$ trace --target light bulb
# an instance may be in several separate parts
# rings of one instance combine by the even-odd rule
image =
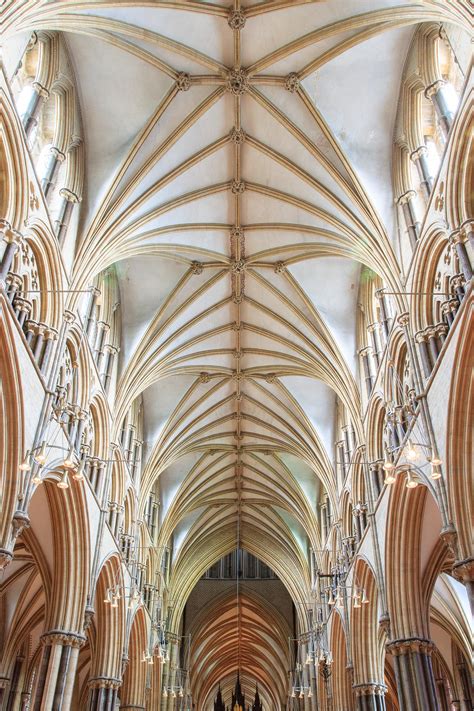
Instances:
[[[142,657],[142,663],[146,663],[147,661],[147,656],[145,651],[144,650]]]
[[[104,599],[104,603],[109,604],[112,602],[112,592],[109,588],[106,593],[106,597]]]
[[[441,474],[440,470],[438,469],[438,465],[433,464],[433,462],[431,462],[432,466],[431,471],[430,478],[434,480],[440,479],[442,475]]]
[[[358,596],[354,598],[353,607],[355,609],[357,609],[361,607],[360,601]]]
[[[43,479],[42,479],[39,471],[37,471],[32,478],[32,482],[36,485],[38,485],[42,483],[43,481]]]
[[[184,692],[183,687],[180,687],[179,692],[179,696],[182,697],[184,696]]]
[[[22,462],[19,466],[19,469],[26,472],[31,470],[30,456],[30,452],[28,450]]]
[[[165,688],[163,691],[163,697],[166,698],[168,697],[167,689]]]
[[[64,458],[63,462],[63,466],[67,468],[73,468],[74,466],[74,450],[72,446],[70,446],[67,456]]]
[[[328,595],[328,605],[334,605],[335,603],[334,597],[333,596],[332,589],[330,589]]]
[[[153,665],[154,661],[153,662],[153,657],[150,653],[148,660],[148,664],[151,665]]]
[[[417,487],[419,483],[415,480],[411,471],[408,471],[407,474],[406,488],[412,489]]]
[[[172,698],[176,698],[176,693],[174,689],[172,691]]]
[[[304,692],[302,688],[300,691],[299,697],[300,699],[304,698]]]
[[[292,690],[291,697],[294,698],[296,697],[296,691],[295,687],[292,687]]]
[[[305,661],[306,665],[312,664],[311,663],[311,657],[309,653],[306,658],[306,663]]]
[[[73,475],[73,479],[77,481],[83,481],[84,479],[84,460],[80,460],[79,466]]]
[[[388,472],[387,470],[384,480],[384,484],[391,485],[396,482],[396,477],[393,470],[389,470]]]
[[[310,688],[308,694],[308,698],[312,698],[313,696],[312,688]]]
[[[405,457],[410,461],[416,461],[418,458],[419,454],[418,452],[413,445],[410,440],[408,440],[407,447],[405,451]]]
[[[113,608],[117,608],[118,606],[118,601],[119,597],[115,594],[112,596],[112,600],[111,607]]]
[[[387,472],[393,470],[395,467],[394,463],[387,458],[384,462],[383,466],[383,470]]]
[[[336,599],[336,603],[337,607],[342,608],[343,606],[343,599],[341,595],[339,594]]]
[[[65,489],[69,488],[68,477],[67,471],[63,471],[60,481],[57,483],[57,487],[61,489]]]
[[[442,463],[442,461],[438,454],[435,453],[433,457],[431,459],[431,464],[434,466],[440,466]]]
[[[363,590],[362,593],[361,603],[364,604],[368,604],[369,602],[369,600],[366,594],[365,590]]]
[[[39,451],[34,457],[35,461],[41,466],[45,464],[47,457],[46,446],[47,448],[46,440],[43,440]]]

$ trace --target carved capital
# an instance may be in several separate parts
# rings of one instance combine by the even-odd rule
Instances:
[[[405,655],[406,654],[419,653],[427,655],[430,655],[435,648],[434,644],[430,639],[413,637],[408,639],[401,639],[395,640],[387,644],[386,648],[388,652],[395,656]]]
[[[18,537],[26,527],[27,529],[30,525],[30,520],[28,515],[25,511],[17,510],[14,514],[12,520],[12,533],[14,538]]]
[[[357,684],[353,686],[356,696],[384,696],[387,691],[386,685],[380,682],[366,682],[368,683]]]
[[[474,558],[469,558],[464,560],[456,562],[453,568],[453,575],[456,579],[465,584],[474,581]]]
[[[78,633],[61,630],[52,630],[40,636],[41,641],[43,645],[59,645],[80,648],[86,641],[86,637]]]
[[[89,688],[104,688],[118,690],[122,683],[121,679],[108,677],[103,677],[102,676],[89,679],[88,684]]]
[[[13,557],[13,556],[12,552],[6,549],[0,549],[0,570],[2,570],[12,561]]]
[[[403,312],[398,318],[398,323],[403,327],[404,327],[408,326],[409,322],[409,313],[407,312]]]
[[[239,259],[241,260],[235,260],[231,263],[230,268],[231,266],[231,272],[235,274],[239,274],[243,273],[246,269],[246,263],[244,259]]]

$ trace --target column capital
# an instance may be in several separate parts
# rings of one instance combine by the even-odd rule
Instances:
[[[354,684],[352,688],[354,689],[356,696],[384,696],[387,691],[387,687],[384,683],[380,682],[366,682],[368,683]]]
[[[442,79],[438,79],[430,85],[425,89],[424,94],[427,99],[429,99],[441,89],[447,83]]]
[[[18,231],[12,228],[10,223],[6,220],[2,218],[0,221],[0,238],[4,239],[8,243],[15,243],[20,245],[23,239],[23,235]]]
[[[416,197],[416,191],[410,189],[397,198],[395,202],[400,205],[402,205],[408,202]]]
[[[405,313],[400,314],[397,320],[399,324],[403,327],[408,326],[410,318],[410,316],[408,312],[403,312]]]
[[[77,195],[66,188],[61,188],[59,192],[60,196],[64,198],[67,201],[71,203],[76,203],[80,202],[80,198]]]
[[[413,637],[411,638],[393,640],[386,645],[386,650],[395,656],[397,656],[414,653],[420,653],[430,655],[435,648],[435,644],[431,640],[424,638]]]
[[[66,309],[63,314],[63,318],[66,323],[70,324],[74,323],[76,317],[74,313],[71,311]]]
[[[43,645],[57,645],[68,646],[76,648],[82,647],[86,641],[86,637],[78,633],[61,630],[52,630],[43,634],[40,638]]]
[[[419,159],[427,154],[427,149],[426,145],[421,145],[413,151],[410,155],[411,160],[414,161],[419,160]]]
[[[457,561],[453,567],[453,576],[461,582],[466,583],[472,582],[474,579],[474,559],[473,557],[459,561]]]
[[[426,342],[427,338],[427,336],[425,332],[425,329],[416,332],[414,337],[416,342],[419,343]]]
[[[89,679],[88,683],[88,687],[93,689],[102,688],[118,690],[122,684],[122,680],[114,677],[109,677],[100,676]]]

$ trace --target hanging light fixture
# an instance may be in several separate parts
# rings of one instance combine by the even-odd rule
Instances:
[[[383,465],[383,470],[388,472],[396,468],[394,464],[387,456],[386,458]]]
[[[409,470],[408,472],[407,470],[407,475],[406,488],[412,489],[417,487],[418,483],[414,477],[414,476],[411,470]]]
[[[66,470],[64,470],[61,475],[61,477],[57,484],[57,487],[61,489],[68,489],[69,487],[68,478],[68,474]]]
[[[41,476],[39,471],[37,471],[32,478],[32,483],[34,483],[36,485],[42,484],[43,480]]]
[[[410,439],[409,439],[407,443],[407,446],[405,450],[405,457],[410,461],[415,461],[419,458],[419,453],[415,448]]]
[[[70,446],[67,454],[63,461],[63,466],[67,468],[73,468],[74,466],[74,447]]]
[[[83,481],[85,477],[84,476],[84,460],[80,460],[79,466],[73,475],[73,479],[77,481]]]
[[[328,605],[332,605],[331,606],[335,604],[335,600],[333,594],[332,588],[329,588],[328,597]]]
[[[362,594],[361,603],[364,604],[368,604],[369,602],[369,600],[364,589],[362,590]]]
[[[396,480],[395,472],[394,468],[392,469],[386,470],[384,481],[385,484],[390,485],[394,484]]]
[[[430,461],[433,466],[437,467],[442,465],[442,461],[436,451],[435,451]]]
[[[29,450],[28,450],[22,462],[19,466],[19,469],[22,471],[27,472],[31,470],[30,454]]]
[[[431,462],[431,469],[430,478],[434,480],[440,479],[442,475],[441,476],[441,471],[438,469],[439,465],[434,464],[432,460]]]
[[[108,590],[107,588],[106,596],[103,601],[104,603],[109,604],[113,602],[112,590],[109,588]]]
[[[46,440],[43,440],[41,445],[40,448],[39,452],[36,453],[34,457],[35,461],[41,466],[45,464],[47,457],[47,453],[46,449],[47,447]]]

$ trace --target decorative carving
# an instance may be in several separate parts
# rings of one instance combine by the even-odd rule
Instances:
[[[296,93],[299,89],[300,85],[300,81],[298,76],[295,72],[291,72],[286,78],[285,85],[286,89],[292,93]]]
[[[89,688],[100,688],[115,689],[115,690],[119,689],[122,683],[121,679],[116,678],[100,677],[96,677],[88,680],[88,684]]]
[[[233,180],[231,186],[231,190],[233,194],[242,194],[245,190],[245,185],[244,181],[238,180]]]
[[[210,380],[210,374],[206,372],[201,372],[199,375],[199,382],[204,384],[209,382]]]
[[[233,356],[235,359],[239,359],[243,356],[242,351],[236,350],[234,350],[233,352]]]
[[[248,81],[247,74],[245,70],[241,68],[235,68],[229,72],[227,79],[227,89],[232,93],[237,96],[242,95],[248,90]]]
[[[85,631],[89,628],[95,615],[95,611],[93,607],[87,604],[85,609],[84,616],[84,621],[83,626]]]
[[[230,28],[234,30],[241,30],[245,26],[246,20],[245,12],[242,10],[231,10],[228,17],[228,23]]]
[[[86,641],[86,637],[77,633],[61,630],[52,630],[40,636],[41,641],[43,645],[57,645],[68,646],[76,648],[81,648]]]
[[[9,551],[5,549],[0,549],[0,570],[2,570],[10,563],[13,558],[13,554]]]
[[[286,266],[284,262],[280,261],[277,261],[274,268],[274,272],[277,274],[281,274],[285,272],[286,270]]]
[[[176,84],[179,91],[187,91],[190,89],[191,83],[190,75],[184,72],[180,72],[176,80]]]
[[[30,521],[29,517],[26,512],[20,510],[16,510],[14,514],[12,520],[12,525],[13,537],[15,538],[19,536],[26,527],[27,529],[30,525]]]
[[[191,266],[191,270],[193,274],[194,275],[198,275],[202,274],[203,270],[203,266],[200,262],[196,261],[193,261],[190,266]]]
[[[387,644],[386,648],[392,655],[397,656],[413,653],[418,653],[430,655],[435,648],[434,643],[430,640],[421,638],[417,638],[412,638],[395,640]]]
[[[31,211],[33,211],[38,210],[40,205],[38,197],[36,194],[35,189],[34,183],[31,180],[29,183],[29,206]]]
[[[230,134],[231,141],[235,144],[239,145],[243,144],[246,138],[246,134],[245,133],[242,129],[238,129],[234,127],[231,131]]]
[[[275,383],[277,379],[275,373],[267,373],[264,378],[267,383],[271,384]]]
[[[387,688],[383,683],[370,682],[363,684],[358,684],[353,686],[356,696],[383,696],[386,694]]]
[[[246,267],[246,263],[244,259],[239,259],[241,260],[236,260],[231,263],[231,271],[236,274],[239,274],[245,271]]]

